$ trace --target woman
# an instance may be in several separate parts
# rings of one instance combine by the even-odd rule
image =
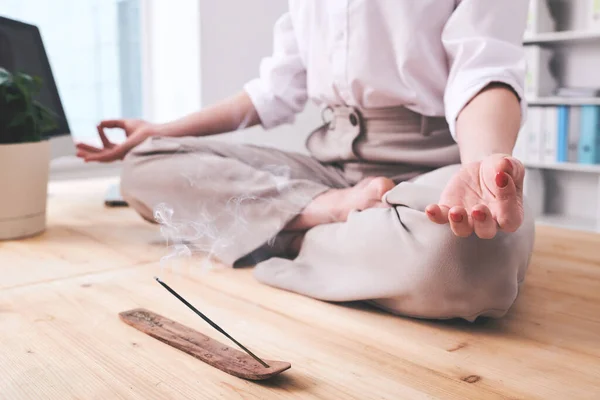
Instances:
[[[464,318],[471,321],[480,316],[498,317],[505,314],[515,300],[529,262],[533,243],[533,221],[524,209],[522,189],[525,168],[511,153],[527,111],[523,95],[525,64],[522,42],[528,6],[523,0],[393,0],[347,1],[291,0],[288,11],[275,25],[273,54],[262,62],[259,77],[248,83],[240,93],[220,103],[162,126],[131,120],[103,121],[98,128],[104,149],[79,145],[80,156],[89,161],[110,161],[127,156],[122,181],[123,196],[145,218],[153,221],[157,207],[171,206],[179,221],[196,221],[202,215],[211,215],[217,236],[235,235],[232,241],[211,241],[210,250],[226,264],[258,263],[254,275],[266,284],[329,301],[367,300],[394,313],[426,318]],[[309,98],[323,106],[329,119],[306,140],[310,157],[253,146],[227,144],[193,136],[207,136],[259,124],[268,129],[294,120]],[[104,128],[123,128],[129,137],[119,146],[107,142]],[[226,225],[224,214],[232,216],[230,199],[244,199],[234,213],[236,224]],[[195,230],[190,236],[202,242],[208,232]],[[284,177],[273,166],[286,166]]]

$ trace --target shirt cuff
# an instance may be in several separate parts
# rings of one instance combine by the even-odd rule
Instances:
[[[457,140],[456,129],[456,121],[463,108],[483,89],[490,84],[496,82],[503,83],[511,87],[515,91],[519,98],[521,109],[521,122],[520,126],[522,129],[527,117],[528,104],[524,96],[524,88],[513,76],[507,75],[496,75],[494,76],[482,76],[468,80],[460,81],[455,82],[446,94],[446,116],[453,139]]]
[[[244,85],[244,89],[250,98],[260,119],[262,127],[265,129],[270,129],[285,123],[293,123],[295,119],[295,114],[284,113],[278,112],[278,108],[274,106],[277,101],[273,94],[263,86],[265,85],[259,77],[248,82]]]

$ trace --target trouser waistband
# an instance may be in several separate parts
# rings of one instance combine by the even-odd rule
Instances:
[[[460,162],[458,147],[451,135],[445,118],[425,116],[403,107],[372,109],[365,110],[347,106],[327,107],[323,114],[325,124],[310,134],[306,142],[307,148],[318,161],[342,164],[349,163],[372,163],[405,164],[433,168]]]
[[[323,121],[329,124],[329,129],[333,130],[339,127],[350,125],[350,126],[359,127],[361,131],[368,132],[384,130],[399,133],[419,133],[427,137],[432,132],[438,130],[449,129],[448,124],[445,117],[430,116],[426,116],[411,110],[405,107],[393,107],[387,108],[365,109],[348,106],[328,106],[323,109],[322,114]]]

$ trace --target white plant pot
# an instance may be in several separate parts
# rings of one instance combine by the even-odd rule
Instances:
[[[32,236],[42,233],[46,228],[47,189],[49,176],[50,152],[50,145],[48,141],[31,143],[0,145],[0,240],[18,239]]]

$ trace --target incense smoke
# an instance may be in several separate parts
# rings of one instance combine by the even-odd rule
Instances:
[[[232,192],[240,194],[223,200],[221,193],[197,199],[193,209],[185,208],[178,204],[160,203],[154,210],[154,218],[160,225],[161,233],[167,243],[168,254],[161,259],[161,265],[164,266],[174,261],[189,258],[198,253],[205,255],[203,270],[214,268],[215,254],[236,245],[251,232],[252,226],[246,216],[248,207],[266,207],[275,208],[278,212],[289,213],[290,220],[299,207],[311,200],[298,193],[293,193],[290,166],[266,164],[257,169],[267,173],[272,185],[277,188],[277,194],[273,196],[258,195],[250,192],[246,182],[227,182],[227,185],[237,185],[237,187],[228,186]],[[218,172],[209,171],[200,167],[206,160],[203,155],[190,153],[189,157],[198,157],[199,170],[179,172],[191,189],[203,184],[202,193],[217,189],[208,186],[218,177]],[[247,128],[249,116],[245,116],[237,130]],[[267,245],[273,246],[274,236],[268,240]],[[284,226],[273,227],[274,232],[281,230]]]

